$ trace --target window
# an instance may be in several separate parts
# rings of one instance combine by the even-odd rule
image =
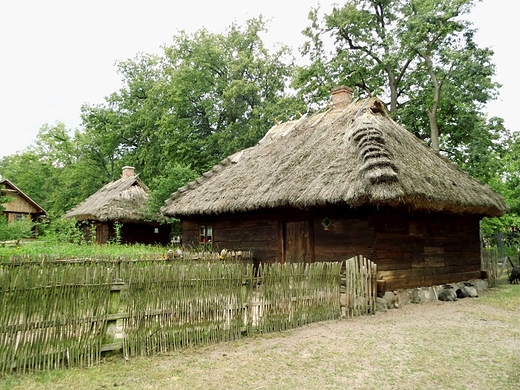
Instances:
[[[209,225],[205,225],[207,226],[200,226],[200,245],[202,249],[203,250],[208,251],[212,251],[212,244],[213,240],[212,233],[213,228]]]

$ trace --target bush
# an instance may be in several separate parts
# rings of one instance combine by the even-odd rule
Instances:
[[[18,240],[26,238],[32,238],[34,230],[35,225],[30,219],[26,218],[20,220],[16,220],[9,224],[7,220],[6,216],[2,215],[0,218],[0,241],[14,240]]]
[[[58,218],[49,218],[50,222],[48,222],[42,230],[42,234],[48,242],[63,243],[76,243],[78,244],[85,241],[85,236],[81,229],[77,225],[74,219],[60,217]]]

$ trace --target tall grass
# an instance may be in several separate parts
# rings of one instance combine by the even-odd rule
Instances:
[[[113,244],[100,245],[92,244],[56,243],[43,240],[33,240],[31,241],[23,241],[17,245],[12,245],[0,246],[0,262],[8,260],[15,257],[31,259],[40,259],[43,257],[51,259],[76,259],[98,257],[120,257],[136,259],[154,259],[165,258],[169,248],[157,246],[138,244],[129,245]]]

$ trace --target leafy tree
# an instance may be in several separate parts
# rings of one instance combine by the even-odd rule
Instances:
[[[473,0],[442,1],[424,0],[414,0],[406,3],[400,31],[404,31],[403,40],[419,58],[420,62],[416,73],[421,77],[427,76],[425,85],[426,99],[413,97],[413,92],[406,95],[414,102],[421,102],[420,107],[426,110],[429,124],[431,145],[434,150],[439,151],[439,139],[441,132],[451,136],[471,131],[472,127],[463,127],[468,121],[460,120],[457,116],[480,112],[486,102],[496,97],[498,84],[492,82],[491,78],[495,72],[495,68],[491,61],[493,52],[487,48],[479,48],[474,41],[474,31],[470,23],[459,18],[470,11]],[[458,124],[455,128],[446,119]],[[468,134],[464,134],[464,139],[468,139]],[[474,119],[468,123],[473,126]]]
[[[121,160],[125,154],[123,147],[125,140],[122,128],[120,117],[117,112],[109,107],[104,107],[103,105],[93,106],[84,105],[82,108],[82,123],[85,130],[75,136],[81,162],[88,166],[102,178],[105,183],[117,179],[121,172],[122,165]]]
[[[328,96],[332,86],[345,83],[356,88],[363,95],[381,95],[385,93],[389,98],[388,107],[392,113],[398,108],[398,99],[401,94],[400,87],[407,73],[411,72],[416,55],[403,46],[397,38],[398,19],[402,13],[401,9],[402,5],[399,1],[350,0],[342,7],[334,7],[331,13],[324,16],[324,23],[319,22],[319,8],[312,9],[308,16],[312,24],[302,32],[309,39],[302,48],[302,55],[309,56],[310,65],[297,68],[294,85],[311,101],[316,102]],[[329,53],[325,51],[328,41],[328,35],[334,42],[333,50]]]
[[[173,109],[172,114],[166,118],[160,129],[165,132],[175,129],[176,135],[167,146],[170,154],[179,156],[178,162],[191,166],[197,171],[207,170],[223,158],[241,149],[254,145],[274,123],[275,116],[283,115],[285,110],[290,110],[292,115],[304,107],[288,97],[286,91],[291,69],[289,63],[284,62],[289,53],[288,47],[283,47],[271,55],[264,46],[259,34],[266,29],[264,22],[260,19],[250,19],[242,29],[233,23],[225,34],[213,34],[203,29],[191,36],[183,33],[175,37],[172,45],[165,47],[165,70],[168,77],[168,83],[164,85],[171,99]]]
[[[473,124],[482,120],[480,113],[484,104],[496,96],[498,84],[491,82],[495,69],[491,61],[492,50],[477,47],[473,39],[474,33],[469,22],[463,21],[460,17],[471,10],[473,0],[350,0],[342,7],[337,7],[319,23],[319,10],[313,9],[309,15],[311,25],[303,32],[309,39],[301,53],[312,61],[310,65],[297,68],[294,85],[306,100],[316,102],[324,98],[333,85],[344,84],[356,87],[359,95],[376,95],[388,99],[387,103],[390,113],[404,126],[421,138],[429,141],[434,149],[439,150],[439,144],[444,153],[455,154],[455,149],[466,146],[473,136]],[[334,40],[334,51],[324,55],[328,35]]]
[[[518,173],[520,170],[520,133],[515,131],[506,142],[508,146],[507,151],[502,157],[504,163],[505,169],[500,180],[495,180],[491,185],[504,196],[508,205],[510,208],[510,212],[500,218],[484,219],[482,226],[483,233],[491,238],[495,233],[500,232],[508,244],[520,248],[520,179]]]
[[[170,196],[174,192],[179,188],[196,179],[199,176],[188,166],[184,166],[177,163],[169,163],[166,168],[164,174],[155,178],[152,182],[150,187],[151,189],[148,206],[149,214],[151,216],[157,215],[164,203]]]
[[[45,162],[41,161],[39,157],[35,152],[26,150],[26,151],[6,157],[0,160],[0,171],[3,177],[7,178],[36,202],[46,209],[46,187],[52,172],[53,168],[48,166]]]
[[[154,55],[138,54],[135,58],[119,62],[116,69],[122,78],[123,87],[105,99],[106,103],[94,106],[83,105],[82,110],[82,118],[85,131],[82,137],[83,155],[109,181],[117,179],[120,174],[121,167],[125,165],[135,166],[137,170],[145,181],[160,173],[162,165],[166,158],[163,151],[165,141],[161,138],[158,125],[163,115],[171,109],[171,103],[163,98],[157,90],[159,85],[162,81],[163,71],[160,58]]]
[[[98,106],[83,106],[86,145],[91,145],[89,158],[101,167],[113,168],[115,161],[135,166],[144,181],[149,183],[157,177],[164,175],[168,163],[188,166],[199,175],[228,155],[255,144],[274,123],[275,119],[282,120],[304,109],[304,105],[286,92],[292,64],[288,47],[283,47],[272,54],[265,48],[260,36],[265,29],[265,23],[260,18],[249,20],[243,28],[233,24],[224,34],[215,34],[203,29],[193,34],[182,32],[175,36],[172,43],[165,46],[163,56],[141,54],[132,59],[118,63],[118,72],[122,75],[124,87],[108,97],[105,104]]]
[[[100,188],[100,175],[89,167],[81,157],[76,139],[77,133],[73,137],[63,124],[58,122],[54,126],[46,125],[42,126],[34,143],[23,152],[3,158],[0,162],[0,171],[35,201],[47,211],[49,215],[61,215]]]

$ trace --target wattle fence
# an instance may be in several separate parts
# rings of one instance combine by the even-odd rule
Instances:
[[[159,260],[147,261],[107,259],[64,261],[14,261],[0,264],[0,373],[19,372],[66,367],[83,367],[98,364],[105,353],[121,353],[127,358],[173,350],[190,346],[231,340],[257,333],[272,332],[296,327],[313,322],[375,313],[376,283],[375,264],[360,256],[343,262],[304,264],[268,264],[255,268],[247,262]]]

